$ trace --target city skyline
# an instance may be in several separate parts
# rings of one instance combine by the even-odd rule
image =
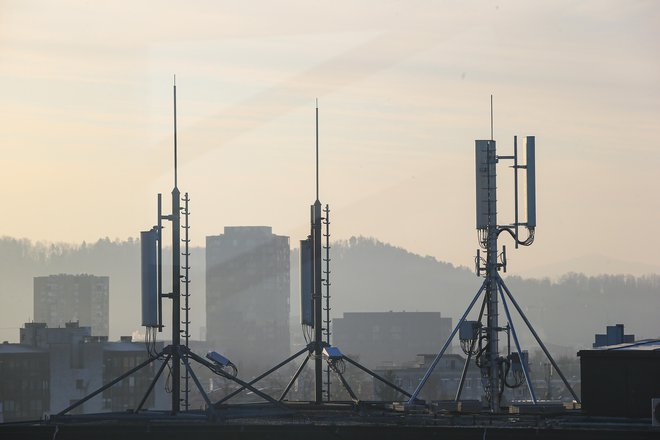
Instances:
[[[198,9],[168,5],[152,20],[155,3],[136,5],[128,15],[122,5],[88,5],[77,3],[4,2],[0,43],[4,131],[0,136],[5,167],[1,180],[12,215],[4,218],[2,235],[54,242],[90,242],[102,237],[131,237],[155,222],[156,192],[168,194],[172,186],[172,75],[177,74],[179,105],[179,187],[191,195],[193,246],[229,225],[267,224],[295,240],[308,233],[308,206],[314,199],[314,102],[320,98],[321,201],[332,206],[334,239],[368,236],[458,265],[471,266],[477,244],[474,222],[474,140],[490,137],[490,94],[495,95],[495,136],[500,154],[510,154],[513,134],[537,136],[538,227],[535,246],[509,253],[509,273],[521,275],[573,261],[577,272],[591,259],[623,260],[658,271],[658,237],[630,240],[630,230],[651,229],[660,219],[660,207],[645,191],[659,184],[655,168],[660,158],[653,144],[657,130],[660,62],[657,58],[660,8],[649,2],[561,2],[530,5],[524,2],[479,3],[469,6],[420,2],[409,5],[374,2],[334,5],[311,5],[292,1],[277,7],[264,2],[255,7],[200,2]],[[510,171],[500,165],[502,221],[511,220]]]

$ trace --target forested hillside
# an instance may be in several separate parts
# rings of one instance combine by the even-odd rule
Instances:
[[[346,311],[439,311],[445,316],[458,319],[480,286],[481,280],[469,269],[438,261],[433,257],[417,255],[371,238],[360,237],[333,243],[331,251],[331,277],[332,315],[339,316]],[[587,346],[592,342],[594,333],[604,332],[606,324],[625,323],[627,333],[634,333],[639,337],[660,337],[660,322],[657,318],[657,311],[660,307],[660,274],[637,277],[625,275],[603,275],[591,277],[570,272],[555,282],[545,279],[504,278],[510,289],[540,334],[547,342],[570,346]],[[32,277],[62,273],[85,273],[110,276],[110,317],[111,339],[140,330],[140,314],[139,241],[135,239],[121,240],[101,239],[94,243],[70,244],[45,244],[5,237],[0,239],[0,333],[2,340],[17,341],[19,327],[33,316]],[[205,271],[204,248],[192,248],[191,263],[192,337],[198,339],[205,324]],[[291,314],[299,315],[298,252],[292,249],[292,283]],[[523,323],[518,320],[515,324],[522,329]],[[166,250],[165,261],[170,260]]]

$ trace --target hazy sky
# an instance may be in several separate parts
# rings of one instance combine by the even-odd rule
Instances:
[[[320,103],[321,202],[331,204],[333,238],[367,235],[460,265],[470,265],[477,245],[474,223],[474,139],[489,138],[489,96],[495,96],[495,135],[501,155],[511,153],[513,134],[537,136],[538,229],[534,247],[509,252],[510,272],[520,274],[565,260],[575,261],[575,270],[582,270],[588,255],[641,263],[660,270],[660,237],[654,230],[660,222],[659,184],[660,146],[660,3],[654,1],[526,2],[359,1],[148,2],[32,1],[0,1],[0,141],[4,214],[0,234],[37,240],[76,242],[137,235],[155,222],[156,192],[170,193],[172,185],[172,76],[177,74],[181,189],[192,194],[192,244],[204,245],[204,236],[220,233],[225,225],[272,225],[276,233],[290,235],[293,243],[307,235],[310,205],[314,197],[314,99]],[[512,220],[511,170],[501,165],[500,220]]]

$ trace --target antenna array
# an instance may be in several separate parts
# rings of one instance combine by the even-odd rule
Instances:
[[[506,299],[511,302],[577,402],[579,399],[504,282],[499,272],[507,272],[506,247],[499,254],[498,239],[501,232],[506,232],[514,239],[515,245],[529,246],[533,243],[536,223],[535,174],[535,136],[525,137],[526,164],[521,165],[518,158],[517,137],[514,137],[514,154],[510,156],[497,156],[496,143],[493,137],[493,111],[491,94],[491,139],[475,141],[476,199],[476,224],[481,249],[486,250],[486,257],[482,258],[478,249],[475,263],[477,276],[485,277],[482,285],[413,393],[408,403],[412,404],[424,386],[454,337],[460,331],[461,346],[467,358],[455,400],[460,400],[468,366],[473,357],[481,372],[484,391],[492,413],[501,412],[501,399],[505,387],[517,387],[526,382],[533,403],[538,403],[529,373],[527,352],[522,350]],[[497,182],[496,165],[502,160],[514,160],[514,223],[499,225],[497,217]],[[518,174],[520,170],[526,170],[527,196],[527,217],[525,222],[519,222],[518,201]],[[513,337],[515,352],[511,351],[510,341],[506,356],[500,355],[499,336],[503,331],[507,334],[507,340]],[[484,293],[477,321],[466,321],[467,316]],[[499,306],[501,300],[507,322],[506,327],[499,324]],[[527,235],[524,239],[520,238],[520,227],[527,229]],[[509,374],[514,377],[508,379]]]

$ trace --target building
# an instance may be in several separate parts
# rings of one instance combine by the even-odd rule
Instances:
[[[119,342],[109,342],[107,336],[92,336],[90,327],[81,327],[74,321],[61,327],[50,328],[44,323],[27,323],[20,330],[20,344],[0,344],[0,414],[4,421],[39,419],[46,413],[58,413],[149,358],[143,342],[132,342],[131,336],[123,336]],[[73,410],[72,413],[122,412],[137,407],[144,396],[162,361],[157,360],[129,376]],[[143,409],[163,409],[168,407],[169,400],[165,390],[165,378],[161,377],[143,405]]]
[[[625,343],[631,343],[635,341],[635,335],[625,335],[624,330],[624,324],[617,324],[613,326],[606,326],[606,334],[595,334],[595,341],[592,348],[602,347],[611,345],[615,345]]]
[[[408,362],[420,353],[432,353],[438,351],[450,335],[452,328],[452,318],[442,318],[440,312],[350,312],[343,314],[343,318],[334,318],[333,323],[333,345],[339,347],[342,352],[352,357],[359,358],[360,363],[370,367],[400,364]]]
[[[20,344],[10,344],[6,342],[0,345],[0,423],[27,420],[39,420],[48,409],[50,405],[50,397],[49,354],[47,350],[37,348]]]
[[[34,278],[34,321],[46,323],[49,328],[62,327],[68,322],[79,322],[81,326],[90,326],[93,336],[109,336],[109,277],[105,276],[60,274]]]
[[[206,315],[207,340],[214,349],[231,359],[243,372],[255,372],[287,357],[290,352],[289,316],[290,310],[290,256],[289,237],[274,235],[271,227],[224,227],[224,234],[206,237]]]
[[[596,416],[639,417],[646,418],[651,417],[651,401],[660,395],[660,339],[650,339],[629,343],[624,343],[579,351],[581,375],[581,394],[582,408],[587,414]]]
[[[466,362],[465,354],[449,354],[445,353],[437,364],[420,393],[418,397],[428,402],[455,399]],[[380,367],[374,370],[378,374],[408,392],[413,393],[437,356],[437,354],[419,354],[415,361],[397,366]],[[461,401],[479,401],[484,402],[484,393],[483,382],[480,369],[475,364],[473,356],[465,375],[465,379],[461,393]],[[509,374],[506,381],[514,387],[506,386],[503,391],[502,402],[529,401],[531,397],[526,382],[515,383],[515,378]],[[542,400],[547,391],[549,378],[544,377],[544,370],[540,366],[536,367],[529,365],[529,371],[537,399]],[[372,379],[374,399],[379,400],[405,400],[403,396],[376,379]],[[558,379],[551,384],[556,388],[564,388],[563,382]],[[570,386],[575,387],[579,382],[572,380]]]
[[[102,406],[101,411],[123,412],[137,408],[151,383],[161,363],[160,359],[137,371],[124,380],[103,391],[102,396]],[[107,342],[100,344],[102,367],[102,383],[106,384],[147,360],[147,356],[144,344],[133,342],[131,336],[122,336],[118,342]],[[159,380],[160,383],[148,397],[143,408],[167,408],[167,396],[165,396],[165,386],[164,379],[162,376]],[[162,349],[162,343],[157,349]]]
[[[445,354],[439,362],[418,397],[427,401],[454,399],[458,388],[465,363],[465,358],[458,354]],[[375,370],[376,373],[410,393],[414,392],[437,355],[433,354],[419,354],[416,361],[402,366],[380,368]],[[472,361],[467,372],[461,396],[461,400],[481,400],[483,392],[480,371]],[[378,400],[401,400],[406,398],[376,379],[373,378],[374,398]]]

